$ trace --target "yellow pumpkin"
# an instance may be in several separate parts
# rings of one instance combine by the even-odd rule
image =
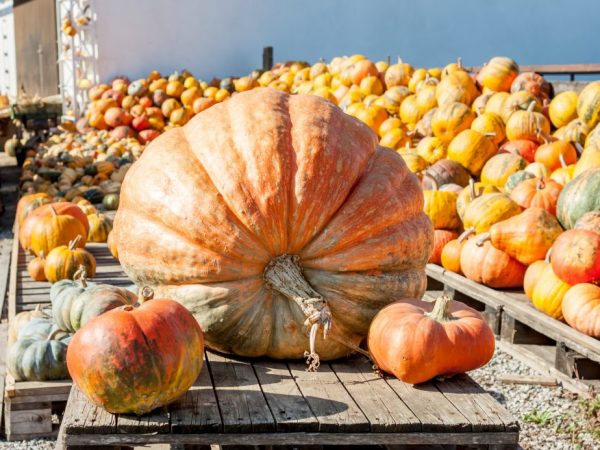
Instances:
[[[506,57],[494,57],[481,69],[477,77],[478,82],[483,86],[492,91],[498,92],[502,91],[509,92],[511,88],[511,84],[518,74],[519,68],[515,61]]]
[[[533,174],[537,178],[549,178],[551,174],[550,169],[542,163],[536,162],[527,165],[527,166],[524,170],[529,173]]]
[[[458,134],[449,144],[447,154],[448,159],[452,160],[457,162],[467,169],[472,175],[479,175],[486,161],[496,154],[497,149],[493,141],[488,137],[476,131],[470,129],[466,129]]]
[[[456,208],[460,219],[464,221],[464,215],[469,204],[474,200],[484,194],[495,193],[500,191],[494,186],[480,182],[476,182],[471,178],[468,186],[458,193]]]
[[[380,140],[380,146],[387,147],[393,149],[398,149],[403,148],[405,144],[410,140],[402,128],[393,128],[385,133]]]
[[[388,132],[393,129],[398,128],[402,128],[402,124],[401,120],[395,117],[391,117],[382,122],[382,123],[379,128],[378,133],[379,136],[382,137]]]
[[[373,94],[378,96],[382,94],[384,90],[383,84],[378,76],[371,75],[366,77],[362,79],[359,85],[361,90],[365,95],[369,95]]]
[[[382,108],[375,105],[371,105],[371,106],[361,109],[357,112],[355,117],[359,119],[369,126],[375,133],[377,133],[381,125],[388,117],[386,110]]]
[[[492,225],[516,215],[521,212],[521,208],[505,194],[501,193],[491,193],[489,194],[484,194],[474,200],[467,206],[464,214],[463,223],[465,229],[473,228],[477,234],[487,232]]]
[[[422,158],[416,154],[412,153],[401,153],[399,152],[402,157],[408,168],[411,172],[416,173],[424,171],[428,166],[427,162]]]
[[[494,113],[483,113],[474,119],[471,125],[471,129],[480,133],[490,136],[490,137],[497,147],[505,138],[505,126],[501,117]]]
[[[577,113],[579,118],[591,129],[597,125],[600,121],[600,81],[596,81],[589,84],[583,89],[579,95],[577,106]]]
[[[461,132],[469,128],[475,118],[475,115],[468,106],[462,103],[454,102],[438,107],[433,115],[431,124],[432,130],[435,136],[442,140],[442,142],[448,143]]]
[[[457,194],[456,192],[438,190],[434,177],[428,177],[433,180],[434,190],[423,190],[424,202],[424,211],[430,219],[433,225],[434,229],[441,229],[454,230],[460,228],[461,222],[458,216],[456,208]]]
[[[589,128],[580,119],[576,118],[570,122],[566,125],[556,130],[553,135],[556,139],[567,141],[572,143],[582,145],[586,142],[587,136],[589,132]]]
[[[399,112],[400,106],[404,99],[410,95],[410,92],[407,87],[403,86],[395,86],[387,89],[384,93],[381,98],[379,105],[383,107],[387,110],[389,114],[396,114]]]
[[[470,105],[479,94],[479,92],[473,80],[469,74],[461,70],[459,70],[442,77],[442,79],[437,87],[436,94],[437,103],[440,106],[456,102],[460,102],[466,105]]]
[[[421,86],[418,90],[416,96],[416,103],[422,117],[427,111],[429,111],[437,106],[436,93],[436,86],[437,82],[429,81],[424,81],[425,85]]]
[[[550,123],[544,115],[538,112],[532,111],[536,102],[531,102],[529,108],[525,111],[520,110],[513,113],[506,124],[506,135],[509,140],[525,139],[541,143],[545,142],[542,136],[550,134]]]
[[[482,114],[485,112],[485,108],[487,103],[495,93],[491,92],[487,92],[480,95],[474,100],[471,106],[471,108],[477,115]]]
[[[40,217],[37,222],[33,227],[31,234],[30,248],[38,257],[42,252],[48,256],[51,250],[62,245],[65,245],[79,236],[82,236],[78,242],[79,247],[84,247],[87,234],[85,228],[81,221],[69,215],[57,214],[53,207],[51,208],[52,214],[51,216]]]
[[[414,127],[421,117],[421,113],[418,107],[417,102],[417,96],[413,94],[406,97],[401,103],[399,111],[401,120],[406,124],[409,129],[413,129]]]
[[[518,155],[509,153],[495,155],[486,162],[481,172],[481,181],[486,184],[495,186],[499,188],[503,188],[508,178],[515,173],[526,168],[528,164],[526,160]]]
[[[52,283],[66,279],[72,279],[76,272],[83,266],[89,276],[93,277],[95,274],[96,264],[95,259],[92,254],[82,248],[77,248],[82,236],[78,236],[74,240],[70,241],[68,246],[63,245],[53,249],[48,255],[44,267],[44,273],[48,281]]]
[[[423,68],[419,68],[414,71],[408,83],[408,88],[410,92],[415,93],[416,93],[418,83],[425,80],[426,79],[428,74],[427,70]]]
[[[87,238],[89,242],[103,243],[107,241],[108,235],[112,229],[112,224],[104,215],[100,214],[93,214],[88,216],[88,220],[90,226]]]
[[[502,117],[502,113],[505,101],[509,98],[510,94],[506,92],[499,92],[493,94],[486,103],[484,113],[493,113],[501,117]]]
[[[537,97],[528,91],[517,91],[517,92],[510,94],[503,103],[501,112],[501,116],[506,125],[512,114],[518,111],[524,111],[528,110],[538,112],[542,112],[542,106]]]
[[[591,169],[600,167],[600,147],[590,146],[585,149],[581,155],[579,161],[575,165],[573,173],[573,179],[579,175],[585,171]],[[598,192],[597,195],[600,195]]]
[[[557,129],[566,125],[574,119],[577,118],[577,108],[578,96],[575,91],[564,91],[554,97],[550,103],[548,110],[549,116],[552,123]]]
[[[563,320],[562,305],[562,301],[564,296],[571,286],[563,281],[555,275],[551,264],[546,263],[533,287],[531,300],[535,308],[558,320]]]
[[[404,63],[399,59],[397,64],[389,66],[385,73],[384,78],[385,83],[388,88],[396,86],[407,86],[410,79],[413,73],[413,69],[411,65]]]
[[[418,144],[416,149],[416,153],[431,165],[438,161],[445,158],[447,154],[447,147],[442,140],[436,137],[424,137]]]

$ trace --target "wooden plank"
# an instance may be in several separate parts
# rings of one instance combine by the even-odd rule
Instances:
[[[111,423],[116,416],[117,424],[117,433],[143,434],[150,433],[169,433],[171,428],[169,415],[166,407],[162,407],[142,416],[137,416],[133,414],[119,414],[118,416],[108,413],[101,408],[97,409],[104,412],[104,417],[97,418],[103,426],[106,422]],[[86,427],[93,426],[86,421]],[[107,415],[113,417],[106,417]]]
[[[311,431],[318,431],[319,423],[299,389],[289,369],[285,363],[272,361],[259,361],[253,363],[254,370],[276,423],[276,428],[278,432]]]
[[[179,433],[217,432],[222,431],[223,427],[217,400],[213,387],[205,357],[204,366],[198,378],[194,384],[183,397],[169,407],[171,414],[171,433]]]
[[[361,446],[394,444],[436,445],[442,442],[457,445],[479,445],[494,444],[517,445],[519,436],[518,432],[447,433],[421,432],[393,433],[311,433],[298,432],[294,433],[225,433],[221,434],[205,433],[200,434],[138,435],[106,434],[102,436],[65,434],[65,445],[141,445],[167,443],[174,445],[194,444],[199,445],[215,444],[224,445],[349,445]]]
[[[348,393],[336,375],[328,364],[322,364],[317,372],[307,372],[305,362],[295,362],[287,364],[302,394],[319,422],[319,431],[345,433],[370,431],[370,424],[360,408]]]
[[[67,395],[71,391],[72,381],[70,380],[41,381],[24,381],[16,382],[9,374],[7,377],[7,384],[5,392],[8,397],[13,397],[46,395],[63,393]]]
[[[63,418],[61,427],[64,427],[64,432],[71,434],[82,434],[95,435],[109,434],[118,432],[116,425],[117,416],[107,412],[102,408],[96,407],[90,403],[75,385],[71,391],[66,409]]]
[[[10,275],[10,264],[12,251],[13,241],[12,239],[6,239],[1,242],[0,259],[0,317],[4,309],[4,304],[5,302]]]
[[[365,415],[370,424],[371,432],[400,432],[421,430],[421,423],[415,415],[380,376],[373,371],[372,364],[367,358],[359,357],[350,360],[332,363],[331,366],[341,382]]]
[[[13,319],[16,314],[17,305],[16,304],[17,278],[17,267],[19,252],[19,248],[20,248],[18,239],[14,239],[13,244],[11,256],[10,275],[9,281],[8,302],[8,314],[9,322]],[[18,222],[15,221],[15,227],[14,235],[17,236],[19,231]]]
[[[504,384],[518,384],[535,385],[552,387],[556,387],[559,385],[558,381],[555,377],[543,376],[532,376],[516,374],[505,374],[498,377],[499,381]]]
[[[6,435],[19,434],[42,433],[48,433],[52,432],[52,422],[51,403],[41,404],[37,409],[15,410],[9,410],[7,403],[5,422]]]
[[[396,393],[411,410],[421,422],[423,432],[468,432],[472,431],[472,425],[461,413],[436,387],[432,382],[424,383],[414,386],[405,383],[394,377],[386,375],[384,379]]]
[[[208,363],[223,421],[223,430],[227,433],[259,432],[274,431],[276,427],[274,418],[269,408],[251,364],[246,361],[242,361],[211,352],[207,352]]]
[[[553,340],[531,328],[523,324],[506,312],[502,310],[501,331],[500,335],[502,340],[515,344],[544,345],[551,345],[555,343]]]

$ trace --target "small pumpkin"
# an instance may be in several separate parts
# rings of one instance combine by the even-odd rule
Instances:
[[[447,151],[447,145],[438,138],[433,136],[429,137],[426,137],[421,140],[417,146],[416,150],[417,154],[425,160],[430,164],[433,164],[445,158]]]
[[[55,248],[47,255],[44,267],[44,272],[47,280],[53,283],[66,279],[72,279],[82,265],[90,276],[94,276],[96,268],[96,264],[94,256],[85,249],[77,247],[82,239],[81,234],[70,241],[68,246],[60,246]]]
[[[87,237],[88,242],[92,242],[103,243],[107,241],[108,235],[112,229],[112,225],[110,220],[102,214],[91,214],[88,218],[90,225],[90,230]]]
[[[447,184],[457,184],[461,186],[466,186],[470,178],[469,174],[466,169],[456,162],[447,159],[443,159],[438,161],[426,169],[423,175],[422,183],[423,189],[433,190],[436,186],[440,187]]]
[[[34,258],[28,263],[27,268],[28,273],[31,278],[35,281],[47,281],[46,277],[44,273],[45,260],[43,251],[40,255]]]
[[[578,94],[574,91],[563,91],[554,97],[550,103],[548,111],[551,122],[557,128],[559,128],[566,125],[574,119],[577,118],[577,110]]]
[[[462,248],[467,239],[474,233],[474,229],[467,229],[456,239],[449,241],[442,250],[441,257],[441,264],[445,269],[455,273],[461,274],[462,272],[460,264],[460,257],[462,250]]]
[[[434,179],[434,185],[432,190],[423,190],[424,202],[424,211],[430,219],[433,225],[434,229],[446,229],[451,230],[458,229],[461,224],[456,211],[456,203],[457,195],[455,192],[439,191]]]
[[[574,229],[563,232],[558,238],[554,244],[552,252],[552,267],[555,274],[562,280],[571,285],[582,283],[595,283],[600,281],[600,234],[593,231],[581,229]]]
[[[542,163],[537,162],[533,162],[528,165],[524,170],[529,173],[533,175],[537,178],[543,178],[545,179],[551,177],[551,172],[549,168]]]
[[[475,369],[484,365],[491,359],[494,353],[495,341],[493,333],[479,312],[459,302],[454,301],[444,294],[436,300],[435,305],[417,300],[405,299],[387,306],[376,315],[369,330],[368,341],[369,350],[379,369],[392,374],[406,383],[417,384],[430,380],[437,376],[449,376]]]
[[[39,205],[44,203],[44,201],[39,202],[40,198],[51,202],[51,196],[43,191],[38,193],[28,194],[20,198],[17,204],[16,214],[17,220],[21,227],[27,215],[26,211],[36,209],[32,205],[38,204]]]
[[[471,125],[471,129],[485,135],[490,137],[496,146],[497,146],[503,142],[505,138],[505,126],[501,117],[494,113],[484,113],[479,115],[474,120]]]
[[[173,300],[163,299],[149,300],[147,293],[140,307],[128,305],[111,310],[97,317],[79,330],[72,338],[67,354],[68,371],[78,387],[91,402],[112,413],[134,413],[140,415],[172,402],[183,395],[194,383],[202,368],[204,344],[203,333],[198,323],[185,307]]]
[[[467,207],[472,201],[484,194],[491,193],[496,193],[500,191],[494,186],[481,182],[476,182],[471,178],[469,181],[469,185],[461,190],[458,195],[456,206],[457,212],[461,220],[464,220],[464,215]]]
[[[510,194],[510,198],[523,208],[538,207],[542,208],[551,214],[556,216],[556,207],[562,187],[559,183],[551,179],[537,178],[530,178],[521,182],[514,188]]]
[[[511,89],[511,86],[514,80],[517,76],[519,72],[519,67],[515,61],[507,57],[494,57],[485,65],[481,69],[477,76],[477,80],[480,85],[492,91],[497,92],[503,91],[508,93]]]
[[[595,211],[591,211],[586,213],[579,218],[572,229],[581,229],[586,230],[593,231],[600,234],[600,210]]]
[[[562,309],[562,303],[565,293],[569,290],[571,286],[558,278],[554,272],[550,263],[540,261],[535,269],[539,274],[537,280],[530,289],[531,293],[531,299],[534,306],[537,309],[558,320],[562,320],[563,316]]]
[[[511,88],[511,92],[514,93],[522,91],[526,91],[541,99],[549,99],[552,95],[553,89],[551,84],[545,80],[543,76],[534,72],[521,72],[513,81]]]
[[[600,168],[596,168],[584,172],[577,176],[562,189],[557,204],[557,216],[562,226],[566,229],[572,228],[580,217],[590,211],[600,210],[600,195],[597,194],[600,192]]]
[[[506,122],[506,135],[509,141],[526,139],[541,143],[543,140],[540,134],[540,130],[546,134],[550,134],[550,125],[548,119],[541,113],[533,111],[533,107],[536,102],[531,102],[530,107],[525,111],[521,111],[521,110],[514,112]]]
[[[76,245],[83,247],[85,244],[86,231],[84,226],[81,221],[69,215],[63,214],[57,214],[56,210],[50,204],[51,216],[40,217],[33,226],[31,233],[31,249],[37,256],[42,252],[50,257],[51,250],[67,244],[79,236],[80,238],[76,240]]]
[[[440,106],[433,115],[431,125],[434,135],[440,139],[443,143],[448,143],[462,131],[469,128],[475,118],[475,114],[463,103],[454,102]]]
[[[540,260],[536,261],[529,265],[526,271],[523,284],[524,291],[527,297],[531,299],[533,294],[533,290],[536,284],[540,278],[545,268],[549,262],[549,254],[546,255],[546,260]]]
[[[501,146],[498,153],[509,153],[516,154],[522,157],[530,163],[535,161],[535,155],[536,151],[539,146],[539,143],[530,140],[522,139],[524,140],[519,139],[512,141],[508,141]]]
[[[504,192],[511,194],[514,189],[523,181],[529,179],[536,178],[534,174],[525,170],[521,170],[511,175],[507,180],[504,186]]]
[[[457,162],[467,169],[473,176],[478,176],[487,161],[496,154],[497,149],[492,139],[485,135],[470,129],[466,129],[453,138],[448,147],[447,155],[449,159]]]
[[[541,103],[536,96],[526,91],[520,91],[513,93],[503,102],[501,114],[500,115],[506,125],[510,118],[515,112],[528,110],[538,112],[542,112]]]
[[[70,316],[73,303],[86,289],[97,285],[87,281],[87,275],[84,268],[80,268],[74,275],[72,280],[68,279],[62,280],[52,285],[50,292],[50,299],[52,307],[52,318],[60,329],[67,331],[74,331],[74,327],[70,321]]]
[[[473,281],[495,288],[514,288],[522,286],[526,269],[525,266],[505,252],[494,247],[490,241],[490,237],[487,233],[480,236],[467,240],[462,249],[461,254],[460,263],[461,269],[465,276]]]
[[[572,287],[565,293],[562,303],[562,310],[565,321],[573,328],[589,336],[600,338],[600,287],[589,283],[582,283]]]
[[[560,168],[566,165],[572,164],[577,161],[577,153],[574,146],[570,143],[562,140],[548,141],[546,139],[545,143],[539,146],[535,154],[535,161],[543,164],[552,171]]]
[[[555,217],[542,208],[532,207],[523,212],[491,226],[489,232],[491,242],[494,247],[506,253],[523,264],[528,265],[538,260],[542,260],[562,232],[562,228]]]
[[[579,118],[591,129],[597,125],[600,120],[600,82],[596,81],[590,83],[580,92],[577,105],[577,113]]]
[[[115,193],[110,193],[112,194],[106,194],[103,199],[102,203],[106,210],[116,210],[118,209],[119,201],[119,194]]]
[[[485,164],[482,169],[480,174],[481,180],[484,184],[491,185],[500,188],[504,187],[508,178],[515,173],[526,168],[527,162],[525,159],[518,155],[507,153],[502,153],[491,157]]]
[[[465,211],[463,221],[465,229],[472,228],[479,234],[488,231],[491,226],[496,223],[521,213],[521,208],[505,194],[501,193],[491,193],[489,194],[484,194],[472,201],[467,207]]]
[[[497,92],[490,97],[486,103],[484,111],[486,113],[492,113],[502,117],[503,108],[506,101],[510,96],[510,94],[506,92]]]
[[[448,230],[438,229],[434,231],[434,244],[433,248],[432,253],[428,261],[430,263],[437,264],[441,264],[441,255],[443,250],[447,243],[453,240],[458,238],[458,233],[454,231]]]
[[[35,309],[28,311],[23,311],[18,313],[10,320],[8,332],[8,343],[9,345],[16,341],[21,330],[24,327],[31,321],[35,319],[45,319],[49,318],[48,313],[42,309],[40,304],[38,304]]]
[[[590,130],[585,123],[579,119],[574,119],[566,125],[556,130],[553,135],[556,139],[563,140],[571,143],[575,145],[576,144],[582,145],[586,142],[587,136]]]

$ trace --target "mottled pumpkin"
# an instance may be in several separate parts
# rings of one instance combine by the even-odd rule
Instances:
[[[400,106],[399,113],[400,118],[402,122],[406,124],[409,129],[413,129],[422,116],[422,114],[418,106],[417,101],[417,96],[413,94],[406,97],[402,102]]]
[[[453,102],[438,107],[432,118],[432,130],[435,136],[445,143],[449,143],[456,136],[462,131],[469,128],[475,118],[475,114],[463,103]]]
[[[52,249],[65,245],[79,237],[75,243],[80,247],[84,247],[87,235],[85,228],[81,221],[69,215],[63,214],[59,214],[51,207],[51,215],[38,218],[33,226],[31,233],[31,249],[37,256],[42,252],[49,257]]]
[[[600,234],[593,231],[581,229],[573,229],[564,232],[556,240],[552,252],[552,267],[555,274],[562,280],[571,285],[582,283],[596,283],[600,281]]]
[[[587,170],[579,175],[566,185],[561,192],[557,204],[557,216],[562,226],[566,229],[572,228],[580,217],[590,211],[600,210],[600,195],[597,194],[600,192],[600,168]]]
[[[112,231],[112,226],[111,222],[107,217],[102,214],[91,214],[88,218],[90,225],[90,229],[87,238],[88,241],[91,242],[103,243],[107,241],[108,235]]]
[[[467,129],[459,133],[449,144],[447,154],[448,158],[459,163],[475,176],[479,175],[484,165],[490,158],[496,154],[497,149],[492,139],[489,137],[471,129]]]
[[[44,265],[44,272],[46,279],[52,283],[66,279],[71,280],[82,265],[90,276],[95,276],[96,264],[94,256],[86,250],[82,248],[78,248],[81,238],[79,234],[76,238],[69,242],[68,246],[63,245],[55,248],[49,252]]]
[[[502,110],[500,115],[506,125],[514,112],[530,110],[541,113],[542,109],[539,99],[534,95],[526,91],[520,91],[511,94],[502,104]]]
[[[485,184],[495,186],[499,188],[503,188],[508,178],[515,173],[523,169],[527,166],[527,162],[525,159],[518,155],[507,153],[503,153],[491,157],[484,165],[480,175],[481,181]]]
[[[511,194],[514,189],[523,181],[529,179],[536,178],[535,175],[525,170],[522,170],[515,173],[508,178],[505,184],[504,189],[504,193]]]
[[[521,182],[514,188],[510,194],[510,198],[523,208],[538,207],[542,208],[554,216],[556,215],[556,207],[560,193],[562,189],[561,185],[551,179],[546,180],[542,178],[531,178]]]
[[[566,141],[575,144],[583,145],[586,141],[589,130],[586,124],[579,119],[574,119],[566,125],[558,129],[553,133],[553,137],[557,139]]]
[[[516,154],[520,156],[529,162],[534,162],[535,158],[535,154],[540,143],[525,139],[519,140],[508,141],[501,146],[498,153],[509,153]]]
[[[600,234],[600,210],[595,211],[591,211],[586,213],[579,218],[572,229],[581,229],[586,230],[593,231]]]
[[[511,89],[511,85],[519,72],[519,68],[516,62],[510,58],[506,57],[494,57],[485,65],[481,69],[477,76],[477,80],[480,85],[492,91],[498,92],[503,91],[508,93]]]
[[[61,280],[51,286],[50,293],[50,299],[52,307],[52,318],[60,329],[67,331],[75,329],[70,321],[70,314],[74,300],[87,289],[97,285],[87,281],[87,275],[84,268],[76,273],[73,280]]]
[[[555,217],[542,208],[532,207],[519,214],[497,223],[491,226],[489,232],[491,241],[494,247],[505,252],[523,264],[528,265],[538,260],[542,260],[563,230]]]
[[[483,233],[489,230],[492,225],[503,220],[507,219],[520,213],[522,209],[506,195],[502,193],[491,193],[489,194],[484,194],[474,200],[467,206],[463,219],[464,229],[473,228],[478,233]]]
[[[531,291],[531,299],[533,304],[537,309],[558,320],[562,320],[563,316],[562,309],[562,302],[564,296],[571,286],[563,281],[553,272],[552,265],[546,262],[538,264],[544,264],[543,269],[539,272],[539,276]]]
[[[550,177],[551,173],[550,169],[542,163],[535,162],[529,164],[524,170],[529,173],[533,175],[537,178],[542,178],[546,179]]]
[[[419,183],[395,151],[378,147],[376,134],[326,100],[310,95],[289,95],[273,89],[260,88],[237,95],[195,116],[186,126],[169,130],[150,143],[139,160],[128,171],[121,190],[121,202],[113,225],[120,263],[135,284],[150,284],[160,297],[177,299],[193,313],[205,332],[208,346],[227,353],[278,358],[300,358],[311,345],[305,329],[333,323],[331,338],[325,340],[316,334],[315,351],[323,359],[333,359],[351,352],[344,343],[360,344],[375,313],[395,298],[422,296],[426,286],[425,264],[432,250],[433,228],[423,209],[423,196]],[[290,291],[290,276],[297,280],[304,293]],[[322,313],[305,324],[305,312],[312,315],[317,306]]]
[[[91,402],[111,413],[125,413],[144,414],[178,399],[193,385],[202,368],[204,344],[202,330],[192,315],[179,303],[166,299],[145,300],[138,308],[129,305],[113,309],[95,318],[74,335],[67,351],[67,364],[69,373],[80,390]]]
[[[461,225],[456,209],[457,192],[440,191],[434,181],[433,190],[423,190],[424,202],[424,210],[433,225],[434,229],[446,229],[453,230],[458,229]]]
[[[548,111],[551,122],[557,128],[563,127],[577,117],[577,110],[578,94],[574,91],[563,91],[554,97],[550,103]]]
[[[580,92],[577,105],[577,113],[579,118],[591,129],[597,125],[600,121],[600,81],[596,81],[590,83]]]
[[[395,376],[406,383],[416,384],[427,381],[437,376],[449,376],[478,368],[486,364],[494,356],[495,342],[493,333],[480,313],[462,303],[451,300],[447,295],[438,298],[434,304],[412,299],[404,299],[385,308],[376,315],[369,331],[368,342],[369,350],[378,368]]]
[[[572,287],[565,293],[562,303],[562,310],[565,321],[573,328],[589,336],[600,338],[600,287],[589,283],[583,283]]]
[[[466,105],[470,105],[479,94],[479,92],[472,78],[466,71],[458,70],[443,77],[437,86],[436,95],[437,102],[440,107],[443,107],[456,102],[459,102]]]
[[[503,107],[504,109],[504,104],[508,98],[509,98],[510,94],[506,92],[499,92],[493,94],[486,103],[484,113],[492,113],[502,117]]]
[[[526,91],[541,99],[548,99],[552,96],[553,90],[552,86],[549,82],[545,80],[543,76],[534,72],[521,72],[513,81],[511,88],[511,92],[514,93],[521,91]]]

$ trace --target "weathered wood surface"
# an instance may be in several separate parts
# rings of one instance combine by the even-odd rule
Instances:
[[[469,296],[495,309],[501,309],[503,313],[517,320],[530,328],[555,341],[564,343],[567,347],[596,362],[600,362],[600,341],[584,334],[559,321],[554,319],[535,309],[522,291],[504,291],[492,289],[474,282],[460,275],[447,271],[438,265],[428,264],[427,269],[428,276]]]
[[[160,443],[183,444],[246,444],[251,445],[322,444],[429,444],[441,442],[455,444],[517,444],[519,428],[516,421],[507,411],[466,374],[444,381],[435,381],[414,387],[388,376],[382,377],[373,372],[371,363],[362,356],[323,364],[317,373],[308,373],[303,362],[249,361],[207,351],[203,373],[187,394],[176,402],[147,416],[137,417],[110,414],[90,403],[76,387],[72,388],[61,428],[61,443],[65,445],[122,445]]]

